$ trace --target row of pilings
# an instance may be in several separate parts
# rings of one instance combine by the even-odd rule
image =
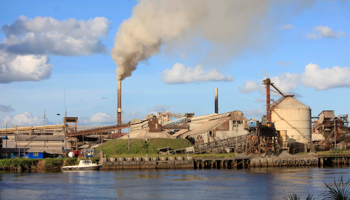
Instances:
[[[278,157],[258,157],[252,158],[248,157],[224,158],[195,158],[193,163],[194,165],[194,169],[240,169],[262,167],[294,167],[311,166],[316,167],[331,166],[350,165],[350,155],[348,156],[300,156]]]
[[[195,158],[193,164],[194,162],[194,169],[239,169],[250,168],[250,158],[223,158],[225,159],[215,158],[211,159],[205,158]]]

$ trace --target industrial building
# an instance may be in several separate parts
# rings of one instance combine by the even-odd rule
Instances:
[[[201,116],[192,118],[189,127],[189,131],[177,137],[186,138],[192,141],[196,144],[206,143],[215,141],[247,134],[248,125],[247,124],[248,119],[244,117],[242,111],[233,111],[231,112],[222,114],[218,114],[214,113],[209,115]]]
[[[2,137],[2,146],[1,153],[3,157],[5,148],[14,155],[22,156],[21,152],[31,158],[53,157],[58,156],[72,150],[76,151],[93,148],[107,140],[116,138],[125,139],[141,139],[146,140],[154,138],[167,138],[172,139],[185,138],[191,141],[194,146],[208,152],[205,148],[211,146],[211,152],[215,146],[219,148],[228,147],[236,149],[246,153],[276,152],[280,149],[289,149],[291,153],[314,150],[314,144],[318,147],[323,141],[330,148],[333,141],[346,136],[349,132],[347,115],[340,115],[336,118],[333,110],[322,111],[312,123],[311,111],[310,107],[295,99],[294,95],[285,95],[268,78],[262,82],[266,85],[266,115],[262,116],[261,121],[254,119],[247,119],[242,112],[237,110],[225,113],[219,114],[218,89],[214,89],[214,113],[196,117],[194,113],[176,114],[168,112],[147,115],[145,119],[134,119],[129,122],[124,123],[121,105],[121,81],[118,81],[118,100],[117,121],[116,125],[97,127],[90,126],[78,127],[78,117],[64,117],[62,125],[54,125],[23,127],[14,127],[0,130]],[[277,91],[282,97],[276,101],[270,98],[271,87]]]

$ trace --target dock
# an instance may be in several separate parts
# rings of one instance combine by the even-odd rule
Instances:
[[[316,167],[350,165],[350,155],[339,155],[319,156],[311,154],[313,155],[298,156],[296,155],[285,156],[261,157],[248,157],[250,156],[240,157],[214,158],[215,157],[204,158],[182,157],[151,157],[153,158],[145,157],[123,158],[103,158],[99,163],[103,165],[103,169],[109,170],[138,169],[244,169],[264,167],[270,168],[287,167],[296,167],[311,166]]]

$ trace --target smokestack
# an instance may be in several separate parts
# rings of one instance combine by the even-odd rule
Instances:
[[[121,80],[118,80],[117,83],[117,91],[118,101],[117,116],[117,124],[121,124]],[[118,129],[118,133],[122,132],[120,131],[122,130]]]
[[[219,114],[218,113],[218,88],[215,88],[215,113]]]
[[[267,115],[266,120],[269,122],[271,122],[271,118],[270,105],[270,86],[271,82],[269,78],[268,78],[263,82],[265,82],[266,88],[266,103]]]

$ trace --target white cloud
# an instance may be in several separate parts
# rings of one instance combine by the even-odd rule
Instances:
[[[151,107],[148,111],[151,113],[155,114],[159,112],[163,112],[170,111],[168,110],[172,107],[170,106],[165,104],[163,105],[159,103],[157,103],[157,105],[153,107]]]
[[[14,110],[11,105],[6,105],[8,106],[2,105],[0,103],[0,112],[9,112],[14,111]]]
[[[290,24],[285,24],[287,25],[283,25],[282,24],[281,29],[293,29],[296,27]]]
[[[142,119],[146,118],[146,114],[141,113],[137,111],[132,111],[128,113],[125,117],[125,122],[128,122],[134,119],[139,118],[137,119]]]
[[[262,103],[266,102],[266,99],[262,99],[258,98],[253,102],[258,103]]]
[[[345,36],[346,34],[344,32],[340,31],[337,32],[339,33],[336,33],[330,28],[326,26],[318,26],[314,28],[313,33],[311,33],[307,34],[307,38],[308,37],[311,39],[316,39],[325,37],[332,38],[337,38],[341,36]]]
[[[266,115],[266,111],[262,109],[250,109],[242,111],[245,117],[250,118],[260,118],[264,115]]]
[[[288,65],[292,65],[291,61],[286,62],[282,61],[278,61],[280,62],[276,62],[276,65],[283,65],[287,66]]]
[[[7,83],[17,81],[37,81],[50,78],[52,66],[49,64],[49,54],[70,56],[83,55],[89,55],[97,53],[103,53],[107,50],[106,46],[102,44],[100,38],[106,35],[109,29],[110,21],[103,17],[98,17],[88,20],[77,20],[72,18],[62,21],[49,17],[42,17],[38,16],[33,19],[29,19],[25,16],[21,16],[12,24],[2,26],[2,30],[6,35],[4,39],[0,44],[0,83]]]
[[[300,80],[299,74],[283,73],[271,78],[271,83],[274,83],[277,88],[285,94],[289,94],[290,93],[298,87]],[[238,87],[239,91],[243,93],[250,93],[256,91],[260,91],[261,94],[265,94],[265,85],[262,84],[258,84],[256,81],[252,80],[247,80],[244,85],[243,87]],[[271,95],[278,96],[279,96],[279,93],[272,92]],[[260,80],[261,83],[266,78],[264,78]],[[271,90],[274,91],[273,87],[271,87]]]
[[[94,124],[116,124],[116,116],[112,116],[105,113],[99,112],[97,113],[96,113],[90,117],[85,117],[85,119],[83,119],[81,123],[84,124],[88,125],[89,124],[93,125]]]
[[[163,81],[168,84],[178,84],[195,82],[199,82],[220,81],[233,81],[233,77],[231,76],[226,76],[222,74],[217,70],[213,70],[205,71],[201,65],[197,65],[195,68],[189,67],[184,66],[183,64],[177,63],[170,69],[167,69],[163,71],[162,78]]]
[[[7,83],[15,81],[37,81],[50,78],[51,73],[52,65],[48,64],[49,60],[48,56],[34,55],[20,55],[16,56],[9,56],[6,60],[6,58],[1,59],[0,55],[0,83]]]
[[[35,116],[31,115],[33,114],[27,111],[21,114],[19,114],[15,115],[12,119],[10,116],[5,116],[0,122],[0,127],[5,127],[7,123],[8,128],[9,127],[14,126],[35,126],[44,125],[44,119],[43,115]],[[52,124],[46,117],[46,120],[45,125]]]
[[[245,93],[250,93],[256,91],[257,91],[262,87],[255,81],[251,80],[247,80],[242,88],[240,85],[238,88],[240,92]]]
[[[313,88],[317,90],[326,90],[334,88],[350,88],[350,67],[343,67],[335,66],[332,68],[328,68],[322,69],[316,64],[309,63],[311,64],[306,65],[305,70],[301,75],[293,73],[283,73],[271,78],[271,83],[273,83],[280,91],[286,95],[289,94],[295,95],[297,97],[301,97],[303,96],[293,91],[300,85],[302,85],[306,88],[309,87]],[[243,87],[239,87],[239,90],[243,93],[250,93],[255,91],[259,91],[263,94],[265,94],[265,85],[260,85],[255,81],[251,80],[247,80]],[[271,92],[271,95],[280,95],[276,92]],[[273,87],[271,87],[271,91],[274,91]],[[260,102],[259,99],[254,102]]]
[[[38,16],[33,19],[29,19],[24,16],[20,16],[12,25],[3,25],[2,30],[7,34],[4,40],[0,45],[0,49],[6,49],[7,52],[18,54],[39,54],[72,55],[88,55],[96,53],[102,53],[106,52],[106,47],[102,43],[100,39],[101,37],[106,35],[109,29],[110,21],[103,17],[98,17],[86,21],[82,20],[78,20],[71,18],[62,21],[49,17],[42,17]]]
[[[300,82],[300,77],[298,74],[292,73],[294,74],[288,73],[283,73],[271,78],[271,82],[275,84],[275,85],[279,90],[285,94],[289,94],[298,87],[298,86]],[[274,90],[272,87],[271,90]]]
[[[338,66],[334,66],[333,68],[328,68],[322,69],[316,64],[309,63],[305,68],[305,72],[304,72],[301,77],[304,87],[312,87],[316,89],[317,90],[325,90],[333,88],[350,87],[350,68],[348,67],[344,67],[342,68]]]

